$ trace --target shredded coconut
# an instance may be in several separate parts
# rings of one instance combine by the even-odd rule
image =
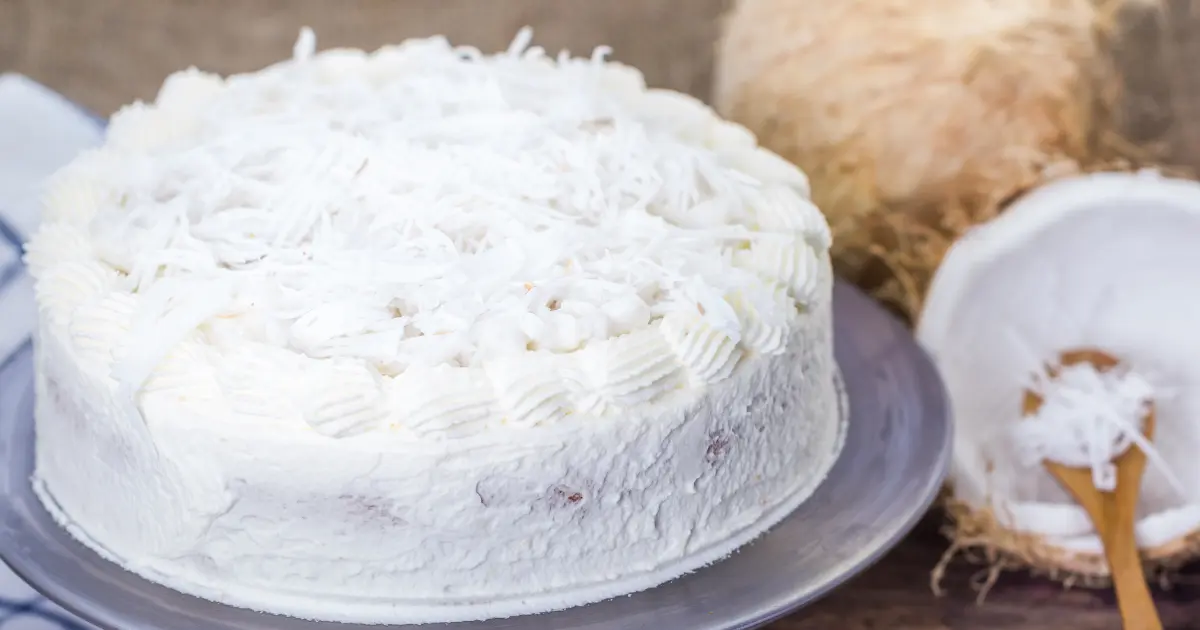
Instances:
[[[1112,460],[1134,445],[1145,452],[1150,462],[1162,471],[1170,482],[1182,493],[1182,486],[1170,471],[1143,432],[1145,419],[1150,410],[1155,392],[1148,379],[1122,366],[1101,371],[1088,362],[1055,368],[1053,376],[1048,372],[1037,374],[1029,391],[1041,396],[1043,402],[1038,411],[1017,424],[1013,433],[1026,465],[1037,465],[1046,459],[1066,466],[1091,468],[1095,488],[1111,492],[1116,487],[1116,467]]]
[[[384,374],[397,374],[412,366],[476,366],[486,359],[538,349],[561,353],[644,327],[670,313],[696,314],[737,343],[742,326],[727,297],[765,315],[778,309],[778,283],[802,288],[804,278],[777,278],[735,262],[735,254],[762,242],[767,249],[827,242],[827,225],[808,201],[798,170],[773,183],[737,169],[761,152],[745,134],[706,130],[733,128],[689,96],[645,89],[640,73],[605,61],[606,48],[588,58],[548,57],[522,30],[507,52],[492,56],[438,38],[411,41],[370,54],[342,49],[315,54],[315,38],[305,29],[289,62],[224,80],[192,70],[172,76],[156,105],[136,105],[117,114],[104,155],[121,164],[104,204],[89,225],[99,258],[121,272],[126,289],[146,296],[138,318],[161,347],[134,350],[116,372],[136,387],[188,329],[220,316],[223,340],[235,329],[248,340],[282,345],[316,358],[351,357],[369,360]],[[808,228],[776,228],[780,212]]]

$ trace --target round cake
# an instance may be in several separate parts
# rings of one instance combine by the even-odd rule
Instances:
[[[646,87],[639,72],[604,58],[549,57],[522,32],[509,50],[492,56],[433,37],[379,50],[316,50],[306,30],[289,62],[228,79],[192,70],[169,77],[154,102],[129,105],[113,117],[104,146],[80,156],[48,182],[42,224],[25,257],[38,285],[36,491],[51,514],[81,542],[131,572],[183,592],[240,607],[312,619],[369,623],[411,623],[484,619],[556,610],[646,589],[718,560],[767,530],[810,496],[837,457],[841,435],[831,323],[830,234],[800,172],[693,98]]]

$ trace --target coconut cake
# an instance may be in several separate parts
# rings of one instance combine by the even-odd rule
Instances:
[[[179,591],[240,607],[313,619],[369,623],[416,623],[485,619],[560,609],[649,588],[719,559],[771,527],[808,497],[836,459],[840,434],[832,341],[830,233],[801,171],[757,145],[754,136],[681,93],[647,88],[637,70],[607,61],[604,48],[588,58],[546,55],[523,31],[509,50],[491,56],[432,37],[367,52],[317,49],[307,30],[290,60],[253,73],[224,78],[192,69],[169,77],[154,102],[129,105],[113,117],[104,146],[80,156],[52,179],[45,195],[44,220],[25,257],[38,284],[36,490],[47,509],[76,539],[131,572]]]

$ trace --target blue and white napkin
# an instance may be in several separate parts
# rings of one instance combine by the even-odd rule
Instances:
[[[31,282],[21,263],[22,242],[36,229],[39,220],[38,201],[42,181],[83,149],[97,145],[103,138],[103,121],[79,108],[56,93],[20,75],[0,74],[0,370],[29,341],[35,313]],[[0,563],[0,630],[83,630],[91,628],[41,596]]]

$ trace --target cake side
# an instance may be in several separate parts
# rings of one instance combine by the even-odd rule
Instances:
[[[778,521],[813,490],[834,460],[839,434],[833,360],[828,226],[809,200],[805,176],[691,98],[645,88],[635,70],[592,59],[548,58],[521,36],[509,52],[491,57],[432,38],[380,50],[315,52],[304,36],[291,62],[229,80],[192,71],[169,78],[155,104],[131,106],[115,118],[105,147],[82,157],[58,175],[46,198],[46,222],[27,251],[39,302],[36,490],[56,518],[81,541],[143,577],[213,600],[295,616],[374,623],[479,619],[564,608],[653,586],[721,557]]]
[[[315,619],[376,623],[412,623],[490,618],[555,610],[649,588],[723,557],[776,523],[812,493],[837,458],[839,430],[828,300],[793,335],[786,353],[742,365],[736,374],[689,401],[608,423],[530,432],[526,440],[447,440],[439,453],[422,452],[400,442],[391,450],[300,435],[260,432],[250,441],[221,430],[223,423],[182,422],[153,415],[147,426],[151,441],[128,443],[129,425],[141,418],[103,398],[41,397],[38,414],[39,448],[38,492],[60,522],[82,541],[139,575],[188,593],[249,608]],[[39,388],[82,394],[88,387],[61,345],[50,341],[39,346]],[[144,469],[130,470],[130,462],[155,462]],[[99,456],[80,460],[79,453],[98,449]]]

